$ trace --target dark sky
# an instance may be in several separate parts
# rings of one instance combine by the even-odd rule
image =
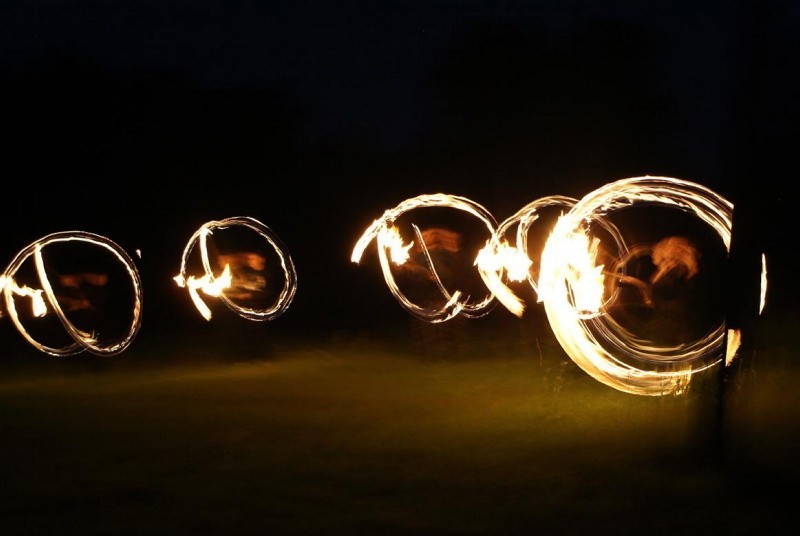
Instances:
[[[7,2],[2,9],[3,60],[5,72],[33,73],[59,60],[72,60],[103,74],[125,78],[161,75],[178,78],[202,90],[274,89],[290,95],[307,113],[303,135],[315,139],[351,133],[387,150],[412,145],[436,103],[434,71],[468,52],[478,68],[487,69],[474,54],[481,48],[503,78],[504,87],[530,79],[549,85],[553,72],[536,72],[542,55],[573,50],[576,54],[619,55],[649,63],[646,68],[647,81],[696,118],[688,140],[712,139],[732,96],[730,82],[738,76],[753,21],[755,2],[653,2],[645,8],[639,2],[548,1],[540,2],[158,2]],[[797,17],[797,6],[786,2],[773,8],[758,7],[768,17]],[[754,37],[767,40],[766,32]]]
[[[330,283],[354,275],[347,258],[356,238],[370,221],[402,200],[422,193],[443,192],[471,197],[503,219],[534,198],[552,194],[579,196],[611,180],[648,174],[680,177],[710,186],[736,202],[750,227],[774,248],[783,240],[774,230],[786,205],[787,166],[793,165],[798,121],[797,58],[800,2],[601,2],[576,0],[528,2],[4,2],[0,7],[0,65],[6,97],[3,118],[6,210],[1,255],[8,259],[28,243],[50,232],[78,228],[108,235],[129,250],[141,249],[150,286],[169,285],[185,240],[203,221],[237,215],[256,216],[282,237],[296,257],[301,287],[297,300],[342,302],[342,285]]]

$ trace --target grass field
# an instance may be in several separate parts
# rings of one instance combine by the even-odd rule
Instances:
[[[276,340],[263,355],[236,356],[223,345],[138,346],[129,353],[109,359],[32,357],[25,365],[6,366],[0,381],[0,492],[4,534],[527,534],[794,534],[798,524],[792,490],[799,475],[800,371],[784,339],[774,338],[759,355],[733,403],[723,407],[723,440],[709,432],[718,422],[712,380],[682,396],[642,397],[620,393],[592,379],[570,361],[551,338],[511,341],[507,334],[467,348],[445,337],[424,347],[418,343],[400,344],[389,339],[340,336],[314,341]]]

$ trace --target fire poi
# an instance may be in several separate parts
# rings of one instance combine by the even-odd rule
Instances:
[[[553,333],[568,356],[591,377],[615,389],[637,395],[679,394],[686,390],[694,374],[735,360],[742,336],[738,329],[726,329],[725,308],[711,309],[700,328],[685,325],[686,317],[714,302],[714,294],[698,282],[723,280],[710,272],[725,262],[730,252],[733,203],[703,185],[677,178],[647,176],[621,179],[603,186],[578,199],[556,195],[536,199],[499,224],[485,207],[465,197],[441,193],[419,195],[402,202],[373,221],[355,244],[350,260],[359,264],[367,247],[375,240],[383,279],[400,305],[414,316],[431,323],[445,322],[459,316],[479,319],[500,303],[515,316],[522,317],[527,306],[518,289],[525,282],[543,308]],[[142,288],[136,265],[124,250],[108,238],[81,230],[49,234],[20,251],[0,276],[6,312],[24,338],[42,352],[58,356],[88,351],[98,355],[114,355],[129,347],[141,324]],[[179,274],[172,279],[187,291],[195,307],[207,321],[213,316],[206,297],[217,298],[229,309],[247,320],[271,320],[286,312],[297,290],[297,274],[289,251],[273,230],[254,218],[241,216],[206,222],[191,237],[183,250]],[[72,341],[60,345],[41,341],[31,321],[54,317]],[[88,255],[58,255],[58,250],[87,247],[102,268],[73,266],[63,258],[84,259]],[[123,313],[113,329],[91,323],[112,317],[102,309],[108,301],[122,303]],[[762,255],[760,313],[766,303],[767,259]],[[677,231],[667,229],[664,209],[693,223],[679,222]],[[689,308],[683,300],[699,287],[705,294]],[[452,218],[445,223],[422,215],[433,210],[448,214]],[[663,211],[657,216],[629,217],[632,210]],[[16,302],[28,301],[31,308],[21,315]],[[649,236],[641,222],[647,221],[658,229]],[[547,222],[541,214],[556,210],[558,216]],[[543,238],[531,242],[532,230],[537,229]]]
[[[385,281],[400,305],[412,314],[424,320],[435,323],[447,321],[459,315],[471,318],[478,318],[488,313],[496,303],[495,295],[489,292],[474,298],[460,289],[447,288],[431,256],[431,242],[426,240],[418,224],[411,222],[408,234],[414,237],[401,236],[398,221],[409,213],[423,209],[442,208],[460,211],[475,218],[483,230],[488,243],[496,233],[496,220],[486,208],[468,198],[445,194],[426,194],[405,200],[395,207],[385,211],[383,215],[372,223],[357,242],[351,254],[351,262],[359,263],[366,248],[374,239],[377,243],[378,256]],[[397,283],[396,272],[412,264],[409,252],[414,247],[420,252],[422,260],[417,271],[425,272],[440,294],[439,299],[427,305],[421,305],[410,299]],[[438,230],[437,236],[444,233]],[[448,250],[446,246],[438,249]],[[451,245],[450,251],[455,252]],[[440,229],[435,227],[428,230]]]
[[[357,241],[350,260],[358,264],[367,245],[376,238],[381,267],[388,286],[403,307],[419,317],[435,322],[446,321],[465,310],[485,313],[495,299],[520,318],[525,310],[524,300],[511,289],[510,282],[527,281],[543,305],[549,323],[559,343],[572,360],[593,378],[620,391],[641,395],[679,394],[685,390],[694,374],[724,362],[728,366],[736,356],[741,334],[736,330],[726,330],[724,315],[697,334],[668,340],[637,332],[618,315],[623,302],[635,301],[639,311],[658,319],[653,312],[658,310],[657,301],[675,301],[672,287],[698,281],[702,252],[685,236],[662,236],[646,244],[630,243],[630,221],[616,217],[631,207],[674,211],[694,220],[726,256],[730,251],[733,204],[706,186],[677,178],[644,176],[619,180],[602,186],[578,200],[562,196],[547,196],[533,201],[496,227],[488,210],[467,198],[444,194],[428,194],[406,200],[376,219]],[[396,286],[394,272],[405,263],[413,241],[402,241],[395,221],[406,212],[435,205],[468,211],[484,223],[489,237],[473,261],[490,294],[469,308],[460,289],[440,288],[446,304],[431,310],[414,304]],[[540,250],[531,250],[526,237],[542,211],[550,206],[562,210]],[[766,297],[766,259],[762,256],[761,309]],[[423,234],[416,232],[417,247],[427,252]],[[437,270],[428,254],[428,268],[435,277]],[[681,316],[668,309],[670,316]]]
[[[141,325],[142,291],[140,276],[132,259],[120,246],[106,237],[83,231],[67,231],[50,234],[28,245],[13,258],[0,277],[0,284],[4,297],[6,312],[22,336],[40,351],[55,356],[73,355],[85,351],[102,356],[116,355],[126,349],[134,339]],[[33,333],[37,319],[56,317],[72,341],[61,345],[41,342]],[[67,249],[70,257],[84,258],[93,255],[98,265],[105,265],[105,269],[94,271],[59,270],[55,268],[58,249]],[[106,314],[102,307],[107,303],[117,301],[120,296],[128,314]],[[21,315],[17,307],[17,299],[30,301],[30,313]],[[75,255],[74,250],[80,247],[85,248],[82,255]],[[115,296],[109,296],[105,289],[113,287]],[[100,321],[113,316],[114,324]],[[97,330],[97,323],[103,323],[103,330]]]
[[[251,217],[239,216],[206,222],[191,236],[182,254],[180,272],[174,279],[179,286],[187,289],[194,305],[206,320],[212,319],[211,310],[199,293],[219,299],[231,310],[245,319],[257,321],[272,320],[283,314],[292,302],[297,289],[297,276],[294,264],[287,248],[276,234],[260,221]],[[219,235],[227,231],[238,231],[238,243],[225,250],[215,244],[215,253],[211,256],[208,250],[212,247],[210,239],[215,232]],[[190,257],[196,245],[198,246],[200,275],[188,274]],[[279,277],[281,284],[277,287],[271,283]],[[279,288],[276,292],[269,293],[272,287]],[[269,262],[273,255],[276,262]],[[279,276],[275,268],[280,267]]]

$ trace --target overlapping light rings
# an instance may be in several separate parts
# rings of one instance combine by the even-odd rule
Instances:
[[[674,346],[656,346],[639,341],[605,314],[585,315],[575,303],[576,283],[570,256],[564,254],[562,247],[573,238],[591,235],[591,226],[615,211],[636,204],[647,204],[671,207],[695,216],[714,230],[729,251],[730,247],[733,205],[715,192],[699,184],[674,178],[645,176],[625,179],[604,185],[582,198],[556,224],[542,252],[538,289],[552,330],[565,351],[582,369],[600,382],[625,392],[644,395],[659,395],[682,392],[688,384],[692,374],[717,364],[725,357],[725,329],[724,322],[697,340]]]
[[[275,252],[279,260],[283,274],[283,286],[273,304],[266,308],[252,308],[237,303],[226,295],[224,287],[219,287],[217,292],[205,293],[218,298],[231,310],[243,318],[255,321],[266,321],[275,319],[284,313],[291,304],[297,289],[297,274],[291,255],[281,239],[267,226],[255,218],[244,216],[238,216],[205,222],[192,236],[185,247],[182,256],[180,274],[174,278],[179,285],[187,287],[193,302],[197,308],[206,319],[211,319],[211,312],[197,291],[205,288],[214,287],[220,282],[213,272],[209,258],[207,240],[215,231],[238,226],[252,230],[263,238]],[[204,275],[199,278],[187,274],[187,261],[196,244],[199,246]],[[201,285],[196,283],[202,281]]]
[[[111,356],[124,351],[132,342],[141,326],[142,294],[141,280],[135,264],[128,254],[113,241],[103,236],[83,231],[67,231],[50,234],[32,243],[20,251],[11,261],[2,275],[3,291],[7,312],[18,330],[24,338],[40,351],[55,356],[63,356],[72,355],[86,351],[99,356]],[[68,318],[54,292],[48,276],[43,252],[48,246],[62,242],[78,242],[93,245],[108,251],[124,266],[132,284],[133,300],[131,322],[125,333],[117,339],[101,345],[96,334],[86,332],[77,328]],[[43,293],[49,306],[74,342],[61,347],[55,347],[40,343],[30,334],[21,321],[16,309],[15,295],[19,295],[20,290],[14,283],[18,270],[32,257],[41,286],[32,293],[38,298]]]
[[[698,219],[713,230],[729,253],[730,248],[733,204],[707,187],[685,180],[668,177],[643,176],[619,180],[605,185],[578,199],[556,195],[536,199],[497,226],[492,215],[479,204],[462,197],[444,194],[426,194],[404,201],[373,222],[357,242],[350,259],[358,264],[367,245],[377,238],[380,263],[387,286],[403,307],[418,317],[434,322],[449,320],[461,312],[473,317],[484,315],[496,300],[517,316],[522,316],[525,305],[507,284],[512,281],[527,281],[543,305],[555,337],[573,361],[598,381],[624,392],[641,395],[663,395],[684,392],[694,374],[720,363],[725,356],[726,336],[724,321],[696,340],[673,344],[656,344],[639,338],[619,324],[606,309],[615,299],[619,287],[604,285],[605,277],[626,278],[624,261],[637,251],[626,244],[621,231],[612,222],[612,213],[630,206],[659,206],[674,209]],[[394,221],[409,210],[430,206],[445,206],[467,211],[483,221],[489,234],[485,247],[478,253],[475,264],[490,294],[477,304],[466,304],[458,291],[439,288],[447,301],[444,307],[432,311],[412,303],[399,290],[392,273],[389,255],[406,252],[410,245],[403,244],[394,228]],[[528,251],[528,232],[546,207],[557,207],[563,209],[540,253]],[[608,267],[596,263],[602,240],[604,253],[614,252],[615,260]],[[727,333],[729,358],[736,351],[738,332]],[[535,258],[539,259],[538,277],[531,267]],[[432,274],[437,275],[431,259],[427,254],[428,266]],[[516,227],[514,245],[508,242]]]
[[[528,250],[528,238],[530,229],[539,219],[543,210],[552,207],[560,208],[562,213],[569,211],[579,200],[573,198],[559,195],[552,195],[539,198],[529,203],[499,225],[493,238],[480,253],[476,262],[483,280],[487,286],[508,310],[518,316],[522,316],[525,309],[523,301],[506,285],[506,281],[527,281],[535,292],[538,302],[542,301],[538,287],[537,274],[531,267],[534,255]],[[614,242],[618,251],[625,252],[626,246],[618,230],[604,220],[600,220],[600,225]],[[513,246],[509,244],[508,238],[509,234],[514,234]],[[612,294],[606,301],[614,299]]]
[[[490,292],[481,299],[471,299],[458,289],[448,289],[442,284],[424,241],[420,235],[418,227],[414,226],[417,241],[425,256],[430,273],[443,297],[443,305],[439,307],[422,307],[408,299],[399,288],[391,268],[390,255],[395,263],[405,260],[396,256],[407,251],[411,244],[402,244],[395,225],[396,220],[409,211],[432,207],[444,207],[466,212],[478,218],[487,229],[487,243],[495,235],[496,220],[486,208],[466,197],[438,193],[436,194],[425,194],[405,200],[393,208],[387,210],[367,228],[355,245],[351,257],[352,262],[359,263],[366,248],[373,240],[377,241],[378,256],[384,278],[391,292],[404,309],[419,318],[434,323],[446,321],[458,315],[474,318],[487,314],[496,304],[495,296]]]

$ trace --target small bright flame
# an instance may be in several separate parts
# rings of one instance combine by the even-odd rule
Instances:
[[[507,276],[511,281],[524,281],[527,277],[532,261],[522,252],[504,242],[499,244],[494,241],[489,241],[479,252],[474,264],[477,266],[482,279],[488,288],[508,310],[517,316],[521,317],[525,310],[524,302],[504,283],[503,276]]]
[[[492,248],[490,243],[481,249],[474,264],[483,270],[500,271],[504,271],[509,280],[517,282],[523,281],[527,278],[529,270],[532,264],[531,260],[526,254],[515,247],[503,242],[496,248]]]
[[[730,366],[738,355],[738,351],[741,344],[741,331],[737,329],[729,329],[727,332],[726,347],[725,366]]]
[[[413,241],[407,244],[403,244],[403,240],[397,228],[393,226],[381,230],[382,235],[381,240],[390,253],[390,258],[393,263],[397,265],[402,265],[410,258],[409,250],[413,245]]]
[[[542,210],[551,207],[571,208],[578,201],[573,198],[555,195],[542,197],[530,202],[500,224],[497,228],[492,238],[481,251],[476,262],[482,279],[487,287],[510,312],[521,318],[525,310],[525,302],[512,289],[507,286],[506,281],[519,282],[527,279],[539,301],[537,277],[532,273],[533,261],[528,250],[528,231],[540,218]],[[515,245],[511,245],[508,240],[514,235]],[[511,232],[516,228],[516,233]]]
[[[761,314],[766,304],[766,298],[768,282],[767,275],[767,265],[766,256],[762,253],[762,265],[760,285],[759,315]]]
[[[230,270],[230,266],[226,264],[224,270],[218,278],[209,272],[199,278],[190,275],[186,280],[181,274],[173,278],[179,286],[187,288],[191,298],[197,309],[206,320],[211,320],[212,314],[209,308],[199,295],[198,289],[209,296],[216,297],[220,296],[223,291],[231,286],[232,278]]]
[[[20,287],[12,278],[4,276],[0,276],[0,291],[8,287],[13,294],[23,297],[27,297],[31,299],[32,314],[36,317],[41,317],[47,315],[47,307],[43,295],[43,290],[39,289],[33,289],[27,286]]]
[[[603,265],[596,265],[595,260],[597,256],[599,244],[599,238],[590,239],[588,235],[579,232],[570,234],[559,242],[559,249],[562,262],[566,269],[564,273],[576,311],[577,315],[593,314],[597,313],[603,303],[604,283]],[[551,292],[555,289],[549,288],[543,292]]]

